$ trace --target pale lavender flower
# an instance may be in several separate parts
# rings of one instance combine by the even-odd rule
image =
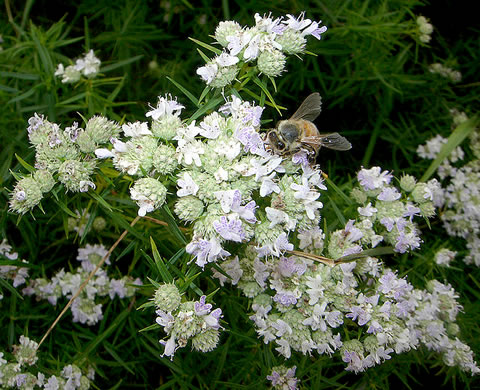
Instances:
[[[226,216],[222,216],[219,221],[214,221],[213,226],[219,235],[224,239],[236,242],[242,242],[246,237],[245,233],[242,226],[242,222],[237,219],[233,219],[229,220]]]

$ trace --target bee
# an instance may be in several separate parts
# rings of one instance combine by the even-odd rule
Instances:
[[[321,95],[316,91],[307,97],[290,119],[279,121],[275,129],[271,129],[266,136],[267,147],[272,150],[275,154],[285,156],[294,154],[301,150],[306,150],[309,163],[314,164],[319,151],[322,146],[335,150],[344,151],[351,149],[352,145],[346,138],[337,133],[320,134],[319,130],[312,122],[317,118],[321,111]]]

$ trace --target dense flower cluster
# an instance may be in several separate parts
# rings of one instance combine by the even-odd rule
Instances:
[[[241,289],[245,296],[252,298],[253,315],[249,318],[254,322],[258,335],[267,343],[274,342],[278,352],[288,359],[294,351],[310,355],[314,352],[331,355],[338,352],[350,371],[359,372],[391,358],[391,354],[406,352],[421,345],[443,354],[445,361],[474,373],[478,372],[471,350],[457,339],[455,334],[449,333],[451,329],[456,329],[455,318],[459,308],[452,288],[433,281],[431,291],[416,290],[403,278],[399,277],[374,257],[366,257],[356,262],[343,262],[333,267],[312,260],[307,256],[269,253],[266,257],[252,244],[220,263],[223,273],[213,271],[222,284],[229,282]],[[353,189],[352,195],[360,204],[357,220],[349,220],[344,228],[330,233],[327,237],[316,227],[309,238],[305,231],[298,235],[299,244],[306,252],[313,252],[335,259],[350,255],[359,254],[384,242],[392,246],[394,251],[401,253],[419,248],[421,242],[418,228],[413,221],[414,216],[430,216],[433,209],[430,185],[415,182],[414,177],[405,177],[400,181],[403,194],[390,184],[393,175],[377,167],[362,170],[358,174],[359,185]],[[342,332],[343,324],[357,324],[359,338],[351,339]],[[429,325],[437,324],[434,338]],[[445,312],[451,313],[445,318]]]
[[[305,18],[304,12],[297,18],[288,14],[286,19],[282,17],[274,19],[269,15],[260,16],[257,12],[255,16],[255,27],[242,27],[236,21],[221,21],[215,32],[215,41],[223,47],[223,52],[197,70],[197,74],[209,85],[216,88],[224,87],[232,82],[239,73],[244,64],[256,66],[259,72],[270,77],[278,77],[285,69],[287,55],[298,55],[305,52],[306,38],[311,35],[320,40],[321,35],[328,29],[324,26],[320,26],[320,22],[316,22]]]
[[[467,243],[468,254],[462,259],[468,264],[473,263],[480,267],[480,210],[478,206],[480,202],[480,134],[476,128],[471,134],[468,140],[468,147],[473,154],[474,159],[467,163],[462,162],[465,152],[460,146],[456,147],[438,168],[437,173],[442,181],[442,188],[438,190],[439,195],[434,205],[445,210],[440,214],[443,225],[449,235],[465,239]],[[417,152],[420,157],[427,159],[435,159],[442,147],[448,141],[443,136],[437,135],[418,147]],[[452,110],[454,128],[468,119],[464,113]]]
[[[416,22],[420,36],[419,34],[419,40],[423,43],[429,43],[431,40],[431,35],[433,31],[433,27],[431,23],[423,16],[418,16],[416,20]]]
[[[272,383],[273,389],[284,390],[296,390],[299,380],[295,376],[296,366],[288,368],[282,365],[280,366],[272,367],[272,373],[266,377]]]
[[[35,389],[56,390],[60,389],[79,390],[86,390],[90,388],[90,381],[94,379],[95,372],[92,367],[85,375],[76,365],[70,365],[64,366],[59,375],[52,375],[48,377],[43,373],[38,370],[35,376],[27,366],[34,366],[38,359],[37,354],[38,344],[34,341],[23,335],[19,337],[19,345],[14,345],[12,354],[13,359],[10,361],[4,360],[4,353],[0,351],[0,385],[2,389],[21,389],[26,390]]]
[[[98,73],[100,68],[101,62],[95,55],[93,50],[90,51],[80,58],[76,60],[74,65],[70,65],[66,67],[61,63],[58,65],[54,75],[62,78],[62,83],[75,83],[79,81],[82,76],[89,78],[94,78]]]
[[[11,280],[13,287],[17,287],[25,283],[28,276],[28,268],[24,267],[20,267],[15,265],[0,265],[0,278],[7,280]],[[13,252],[12,248],[4,238],[0,244],[0,261],[4,258],[8,260],[18,261],[18,252]],[[4,298],[0,290],[0,300]],[[21,262],[27,263],[26,259]]]
[[[456,83],[461,81],[462,80],[462,76],[461,72],[455,70],[444,65],[440,63],[434,63],[429,66],[429,71],[434,74],[437,74],[443,77],[448,79],[452,82]]]
[[[27,287],[22,290],[24,295],[35,295],[37,299],[47,299],[52,305],[56,305],[58,299],[63,296],[70,299],[77,292],[80,286],[87,278],[90,273],[108,252],[102,245],[92,245],[88,244],[83,248],[79,248],[77,259],[82,265],[72,272],[67,272],[63,269],[56,273],[51,279],[39,278],[30,281]],[[120,298],[128,298],[134,296],[136,288],[135,285],[140,286],[142,281],[126,276],[120,279],[111,279],[101,267],[89,281],[81,293],[73,302],[71,308],[74,322],[86,323],[88,325],[94,325],[103,318],[102,307],[102,303],[98,303],[97,297],[102,297],[109,296],[112,300],[117,296]],[[105,264],[110,264],[108,258]]]
[[[30,143],[35,149],[36,153],[35,172],[19,180],[12,191],[10,199],[10,209],[16,213],[23,214],[29,211],[40,203],[44,193],[50,192],[56,183],[60,182],[68,192],[86,192],[91,188],[95,189],[95,184],[91,179],[96,167],[96,161],[92,152],[100,145],[104,144],[119,133],[120,127],[114,122],[100,116],[94,116],[87,123],[85,129],[79,128],[77,122],[62,130],[58,124],[50,122],[41,115],[36,114],[28,120],[29,126],[27,130]]]
[[[206,296],[201,296],[199,301],[186,301],[182,302],[180,292],[174,284],[163,284],[158,286],[154,296],[153,302],[158,316],[156,319],[157,324],[163,327],[164,332],[167,333],[168,341],[160,340],[160,342],[165,348],[162,356],[167,356],[173,359],[175,351],[186,346],[189,340],[191,340],[193,349],[202,352],[207,352],[215,349],[219,341],[221,327],[219,322],[223,312],[219,308],[212,310],[212,304],[206,302]]]

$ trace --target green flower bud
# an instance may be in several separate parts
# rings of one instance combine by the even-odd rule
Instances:
[[[285,53],[290,54],[296,54],[303,53],[305,49],[306,45],[306,39],[297,31],[290,29],[286,29],[283,34],[276,37],[275,41],[282,46],[281,50]]]
[[[433,217],[436,213],[435,207],[431,201],[427,201],[429,202],[422,203],[417,206],[420,208],[421,215],[427,218]]]
[[[172,283],[167,283],[159,286],[155,292],[153,299],[156,308],[165,312],[172,312],[176,310],[180,306],[181,302],[181,295],[177,287]]]
[[[221,21],[217,27],[215,31],[215,38],[221,46],[226,47],[229,43],[227,39],[228,36],[232,36],[241,31],[242,27],[238,23],[234,21]]]
[[[350,193],[352,197],[357,203],[362,204],[366,204],[367,200],[367,196],[364,190],[359,187],[354,187]]]
[[[238,287],[242,290],[244,295],[249,298],[253,298],[260,294],[264,289],[261,288],[256,281],[242,282],[241,280],[238,284]]]
[[[98,232],[103,230],[106,228],[107,224],[105,218],[101,217],[96,217],[93,222],[92,225],[93,229]]]
[[[341,348],[341,352],[342,351],[356,352],[358,355],[363,356],[364,352],[364,348],[362,343],[359,340],[355,339],[351,339],[353,340],[348,340],[343,342],[343,344]]]
[[[184,339],[188,339],[192,337],[198,333],[202,331],[203,319],[199,318],[195,313],[194,308],[194,302],[190,301],[181,304],[178,312],[175,316],[175,322],[173,327],[173,331],[177,336],[179,338]]]
[[[412,192],[416,184],[416,178],[410,175],[404,175],[400,180],[400,185],[401,189],[407,192]]]
[[[173,139],[177,133],[177,129],[182,127],[182,121],[178,116],[174,115],[163,115],[158,119],[153,121],[151,127],[152,134],[160,139],[168,141]]]
[[[116,152],[113,161],[115,167],[119,170],[130,175],[134,175],[143,176],[143,172],[149,173],[151,171],[153,164],[153,156],[157,147],[157,139],[151,136],[144,136],[133,138],[125,144],[127,150],[124,152]]]
[[[79,159],[80,153],[79,151],[71,141],[65,139],[65,142],[51,146],[47,143],[47,144],[38,145],[36,149],[36,162],[35,166],[39,169],[46,169],[53,173],[57,171],[65,160],[75,160]]]
[[[34,207],[39,204],[43,196],[38,184],[36,180],[30,176],[20,179],[16,185],[11,195],[10,202],[10,209],[15,212],[21,214],[25,213]]]
[[[210,328],[196,335],[192,339],[192,347],[197,351],[203,352],[207,352],[211,351],[217,347],[220,336],[220,332],[216,329]]]
[[[283,71],[285,67],[286,59],[285,55],[281,51],[277,50],[268,51],[262,52],[259,56],[257,60],[257,65],[260,72],[268,76],[272,77],[276,77],[280,75]]]
[[[118,136],[120,132],[120,127],[116,122],[110,121],[106,118],[102,116],[93,116],[87,123],[85,130],[90,136],[93,141],[98,144],[102,144],[108,142],[110,138]]]
[[[59,181],[64,184],[66,189],[73,192],[87,192],[90,187],[95,188],[95,184],[90,179],[95,167],[95,161],[89,161],[67,160],[59,167],[58,176]]]
[[[218,88],[222,88],[229,84],[234,80],[237,75],[239,71],[239,67],[235,64],[230,66],[223,66],[225,67],[219,66],[218,71],[214,78],[210,84],[211,87]]]
[[[170,173],[174,172],[178,165],[176,157],[176,151],[174,147],[167,145],[162,144],[158,146],[153,155],[153,164],[156,170],[160,173],[164,175],[170,174]]]
[[[38,170],[34,173],[33,177],[37,183],[39,187],[40,190],[44,193],[48,192],[52,189],[55,184],[55,181],[52,175],[49,171],[45,170]]]
[[[97,145],[93,139],[92,138],[90,134],[85,131],[81,131],[78,136],[75,142],[79,147],[81,151],[85,153],[89,153],[94,152],[97,147]]]
[[[180,219],[187,222],[191,222],[199,218],[203,214],[204,210],[204,205],[202,201],[196,197],[191,195],[183,197],[178,199],[175,205],[174,210]]]
[[[147,212],[153,211],[164,204],[165,202],[167,191],[164,185],[156,179],[150,178],[143,178],[136,181],[134,185],[130,190],[132,200],[136,201],[136,202],[139,207],[138,216],[145,216]]]
[[[420,204],[423,203],[428,202],[428,196],[426,197],[429,191],[428,186],[424,183],[417,183],[414,188],[411,194],[415,202]]]

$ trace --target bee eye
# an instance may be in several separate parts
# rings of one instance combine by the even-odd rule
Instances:
[[[279,141],[276,143],[276,147],[281,150],[285,149],[285,147],[286,147],[284,143],[280,141]]]

